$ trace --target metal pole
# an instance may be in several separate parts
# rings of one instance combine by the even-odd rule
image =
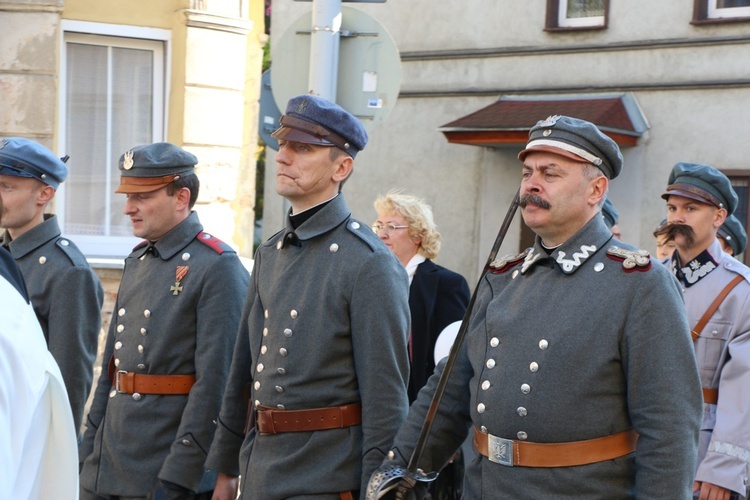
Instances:
[[[341,7],[341,0],[313,0],[312,15],[310,60],[309,77],[309,93],[335,102],[338,67],[340,32],[342,18]]]

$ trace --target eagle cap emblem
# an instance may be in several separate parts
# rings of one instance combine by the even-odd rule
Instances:
[[[549,116],[543,121],[539,123],[539,126],[544,127],[550,127],[554,126],[561,117],[561,115],[553,115]]]
[[[132,150],[127,152],[124,155],[123,164],[123,168],[126,170],[130,170],[133,166],[134,162],[133,157],[134,157],[134,153]]]
[[[303,99],[297,106],[295,110],[295,112],[300,114],[304,114],[308,106],[308,101],[307,99]]]

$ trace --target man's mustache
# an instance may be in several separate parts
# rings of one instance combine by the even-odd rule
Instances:
[[[692,247],[695,241],[695,232],[691,226],[683,224],[667,224],[655,232],[656,236],[666,236],[666,242],[674,241],[675,237],[679,235],[684,238],[686,247]]]
[[[537,206],[544,209],[550,209],[550,203],[543,199],[539,195],[533,194],[525,194],[520,197],[519,206],[524,209],[529,204]]]

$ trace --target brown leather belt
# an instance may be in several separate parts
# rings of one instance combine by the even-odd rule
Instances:
[[[704,403],[718,404],[718,389],[702,388],[703,397]]]
[[[474,427],[474,444],[477,450],[491,461],[508,466],[541,467],[565,467],[582,465],[614,459],[634,452],[638,435],[633,429],[604,437],[574,442],[554,443],[535,443],[505,439],[482,432]]]
[[[260,435],[269,435],[290,432],[314,431],[348,427],[361,424],[361,403],[356,403],[341,406],[303,410],[283,410],[262,406],[258,406],[255,411],[255,425]]]
[[[141,394],[162,395],[184,395],[189,394],[191,388],[194,384],[196,379],[195,375],[161,375],[139,374],[123,371],[117,371],[114,375],[114,383],[116,392],[132,394],[137,393]]]

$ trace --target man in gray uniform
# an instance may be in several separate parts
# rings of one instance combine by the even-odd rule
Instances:
[[[6,230],[2,238],[2,245],[9,249],[22,271],[31,300],[49,349],[59,366],[64,380],[74,419],[76,435],[81,428],[85,405],[93,382],[93,368],[101,325],[102,285],[81,252],[71,240],[62,237],[56,216],[44,213],[59,186],[66,178],[68,173],[66,165],[47,148],[33,141],[22,138],[8,138],[0,142],[0,194],[3,198],[5,208],[0,224]]]
[[[695,353],[703,389],[704,409],[694,487],[702,499],[722,499],[746,497],[750,476],[750,400],[747,393],[750,386],[750,269],[723,251],[716,232],[738,205],[738,198],[726,176],[711,166],[689,163],[677,163],[669,176],[668,186],[662,197],[667,200],[668,224],[664,230],[669,239],[673,239],[677,248],[668,264],[684,290],[685,304],[695,344]]]
[[[461,444],[470,425],[479,458],[465,467],[465,498],[560,499],[690,498],[701,413],[701,396],[687,322],[678,287],[667,268],[650,259],[647,252],[616,244],[599,211],[610,181],[620,173],[623,161],[618,146],[589,122],[563,116],[552,116],[532,127],[527,146],[518,157],[523,161],[520,204],[524,221],[537,234],[534,246],[520,254],[493,261],[480,284],[470,323],[419,467],[425,471],[439,470]],[[384,465],[404,465],[411,455],[444,364],[440,364],[412,408]]]
[[[214,444],[209,455],[208,466],[221,472],[216,498],[233,499],[236,495],[236,476],[241,475],[241,498],[270,500],[291,498],[354,499],[382,460],[407,411],[408,354],[408,278],[402,265],[366,224],[352,218],[339,188],[351,173],[355,155],[366,146],[367,135],[360,121],[342,108],[317,96],[303,95],[291,99],[274,135],[279,141],[276,191],[292,204],[286,227],[258,249]],[[246,385],[249,390],[249,405],[242,398]]]
[[[220,405],[249,276],[233,249],[205,231],[192,208],[198,196],[199,182],[194,170],[196,156],[166,142],[132,148],[120,157],[121,181],[116,192],[127,194],[124,212],[131,219],[134,235],[145,239],[127,257],[104,353],[104,361],[78,457],[82,461],[81,492],[82,499],[120,499],[129,498],[210,499],[216,476],[204,463],[213,438]]]

